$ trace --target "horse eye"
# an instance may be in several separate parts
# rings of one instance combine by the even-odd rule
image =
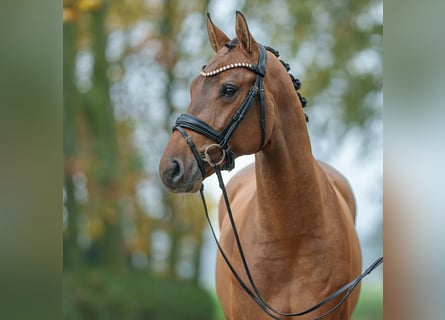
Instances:
[[[235,86],[231,85],[228,85],[226,84],[222,86],[220,91],[221,95],[221,96],[228,97],[233,97],[237,91],[238,90]]]

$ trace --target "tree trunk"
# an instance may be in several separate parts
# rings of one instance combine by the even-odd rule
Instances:
[[[94,59],[93,84],[87,96],[85,113],[87,118],[91,136],[93,159],[89,175],[97,185],[96,199],[90,199],[94,202],[92,214],[99,214],[104,227],[104,234],[92,244],[98,256],[99,264],[117,271],[125,269],[126,265],[126,258],[124,250],[123,235],[120,227],[119,190],[119,170],[117,146],[116,132],[114,114],[109,95],[110,84],[107,75],[108,63],[105,55],[107,39],[107,34],[105,30],[105,20],[107,7],[104,3],[101,9],[91,13],[91,32],[93,36],[92,47]]]
[[[75,172],[75,163],[77,155],[76,144],[75,116],[76,110],[79,106],[79,94],[75,86],[73,81],[75,54],[75,48],[76,25],[69,23],[65,23],[63,27],[63,102],[63,121],[64,131],[63,136],[64,164],[64,171],[65,207],[67,214],[67,228],[64,233],[63,246],[63,260],[64,268],[76,268],[81,262],[81,251],[77,244],[78,232],[78,223],[79,209],[74,194],[74,188],[73,175]]]

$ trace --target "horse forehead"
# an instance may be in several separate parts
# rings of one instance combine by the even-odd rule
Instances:
[[[220,67],[233,63],[246,62],[255,63],[249,60],[252,60],[245,55],[239,47],[235,47],[230,49],[223,46],[216,54],[208,63],[206,69],[213,70]]]
[[[191,95],[189,104],[187,108],[187,112],[196,116],[199,114],[202,118],[203,112],[205,113],[209,112],[209,106],[214,103],[214,97],[212,93],[211,86],[209,86],[208,81],[206,84],[205,78],[199,75],[195,78],[194,78],[190,86],[190,91]]]
[[[237,56],[236,50],[232,49],[233,50],[229,50],[228,48],[223,47],[214,55],[208,63],[207,66],[210,67],[215,67],[227,61],[233,57]]]
[[[197,98],[206,100],[211,100],[215,98],[212,93],[215,87],[219,86],[222,82],[229,81],[233,81],[237,84],[241,85],[241,84],[245,83],[249,84],[254,81],[255,77],[255,73],[245,68],[231,68],[212,76],[205,77],[201,75],[199,75],[193,79],[190,85],[190,89],[192,96],[192,100]],[[213,71],[219,68],[233,64],[241,62],[242,61],[234,61],[231,60],[224,63],[215,63],[206,65],[205,70]]]

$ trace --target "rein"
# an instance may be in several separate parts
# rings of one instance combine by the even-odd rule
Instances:
[[[361,274],[353,280],[328,296],[317,304],[300,312],[290,313],[284,313],[275,309],[267,303],[259,291],[253,279],[244,254],[235,222],[233,216],[225,185],[221,173],[221,169],[218,163],[214,163],[213,167],[218,178],[219,186],[222,191],[223,197],[228,214],[234,236],[238,251],[240,255],[245,273],[246,273],[249,283],[253,289],[253,292],[241,278],[231,263],[221,246],[210,219],[204,193],[204,184],[200,190],[200,195],[207,220],[219,251],[228,267],[239,284],[248,295],[271,319],[284,320],[278,316],[291,317],[295,317],[305,315],[314,311],[320,308],[343,294],[342,298],[329,310],[313,320],[319,320],[330,314],[340,307],[353,292],[362,279],[368,275],[381,264],[383,263],[383,256],[377,259]]]
[[[253,291],[248,286],[241,278],[226,255],[219,242],[210,219],[204,193],[204,183],[199,191],[205,213],[208,222],[219,251],[228,267],[239,284],[252,300],[270,317],[277,320],[283,320],[278,316],[291,317],[301,316],[315,311],[338,297],[342,296],[335,306],[314,320],[320,319],[334,312],[350,296],[361,280],[369,274],[383,262],[383,257],[379,258],[368,267],[362,274],[327,297],[317,304],[301,312],[289,313],[283,313],[275,309],[266,302],[256,286],[247,263],[233,216],[225,185],[220,170],[230,170],[234,168],[234,155],[227,144],[234,131],[245,116],[255,96],[259,93],[260,105],[260,117],[261,141],[259,150],[263,148],[265,137],[265,116],[264,93],[262,82],[265,75],[266,62],[267,58],[266,49],[278,56],[274,51],[259,44],[260,53],[257,66],[245,63],[237,63],[223,67],[211,72],[205,72],[203,66],[200,74],[205,77],[213,76],[230,69],[237,68],[246,68],[256,73],[256,79],[247,96],[226,126],[219,132],[200,119],[190,114],[183,114],[179,116],[173,128],[183,136],[191,150],[204,180],[206,174],[204,162],[208,163],[215,171],[221,189],[236,243],[248,281]],[[195,144],[184,128],[189,129],[207,137],[216,142],[205,149],[204,155],[200,155]],[[220,160],[214,161],[208,152],[213,148],[218,148],[223,152]],[[291,76],[295,88],[301,84]],[[306,103],[305,99],[297,92],[304,107]],[[287,65],[281,63],[289,70]]]

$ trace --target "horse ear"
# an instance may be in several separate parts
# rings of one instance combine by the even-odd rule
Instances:
[[[223,45],[225,43],[230,41],[230,40],[225,33],[220,30],[212,21],[208,12],[207,15],[207,27],[208,35],[211,46],[215,52],[219,51],[219,50]]]
[[[238,40],[243,51],[247,54],[251,54],[257,48],[257,44],[250,33],[248,27],[246,20],[244,16],[240,11],[236,11],[236,25],[235,27]]]

